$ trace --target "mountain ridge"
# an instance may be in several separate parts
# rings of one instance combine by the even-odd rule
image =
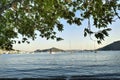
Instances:
[[[101,48],[97,49],[98,50],[120,50],[120,40],[118,41],[116,41],[105,46]]]
[[[40,50],[40,49],[33,51],[36,52],[64,52],[64,50],[58,48],[52,47],[52,48]]]

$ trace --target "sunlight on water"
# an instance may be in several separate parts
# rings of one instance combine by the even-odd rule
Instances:
[[[73,76],[88,76],[105,77],[119,77],[120,79],[120,51],[98,51],[97,53],[91,52],[86,52],[66,53],[58,53],[54,54],[44,53],[26,54],[6,54],[0,55],[0,78],[7,78],[5,77],[12,78],[16,78],[35,77],[40,78],[49,77],[64,76],[68,77]]]

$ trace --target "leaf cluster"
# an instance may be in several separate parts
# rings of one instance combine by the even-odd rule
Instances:
[[[30,38],[34,40],[36,37],[37,36],[35,32],[38,31],[40,32],[40,36],[45,38],[48,39],[55,39],[58,41],[63,39],[57,36],[56,37],[56,33],[54,30],[55,27],[57,27],[58,31],[63,31],[64,29],[63,24],[58,20],[60,19],[64,19],[68,22],[67,23],[71,25],[71,24],[82,25],[82,21],[91,18],[93,19],[93,24],[96,28],[100,29],[101,28],[105,28],[110,24],[112,24],[113,20],[116,16],[120,19],[119,14],[120,7],[119,0],[105,0],[107,1],[99,0],[0,0],[0,44],[1,42],[0,46],[2,46],[8,43],[12,45],[13,44],[17,42],[11,40],[18,37],[18,34],[21,34],[23,36],[23,40],[18,42],[18,43],[25,42],[30,42],[26,39]],[[86,28],[84,31],[84,36],[87,36],[87,34],[95,34],[95,36],[98,40],[99,38],[99,42],[104,39],[105,36],[108,36],[108,33],[106,33],[110,30],[104,29],[104,30],[97,33],[95,33],[91,30]],[[76,16],[77,11],[80,11],[79,16]]]

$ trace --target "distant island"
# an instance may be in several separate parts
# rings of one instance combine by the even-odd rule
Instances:
[[[64,52],[64,50],[53,47],[52,48],[40,50],[40,49],[33,51],[36,52]]]
[[[120,41],[116,41],[112,43],[101,48],[100,48],[96,50],[104,50],[106,51],[111,50],[115,50],[113,51],[117,50],[115,51],[120,50]]]

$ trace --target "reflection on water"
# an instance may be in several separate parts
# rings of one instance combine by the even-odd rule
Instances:
[[[87,76],[104,77],[109,77],[116,78],[116,77],[120,78],[120,51],[100,51],[96,53],[91,52],[87,52],[81,53],[83,52],[77,53],[60,53],[52,54],[44,53],[26,54],[6,54],[0,55],[0,78],[24,78],[28,77],[37,78],[56,77],[61,76],[69,77],[74,76]]]

